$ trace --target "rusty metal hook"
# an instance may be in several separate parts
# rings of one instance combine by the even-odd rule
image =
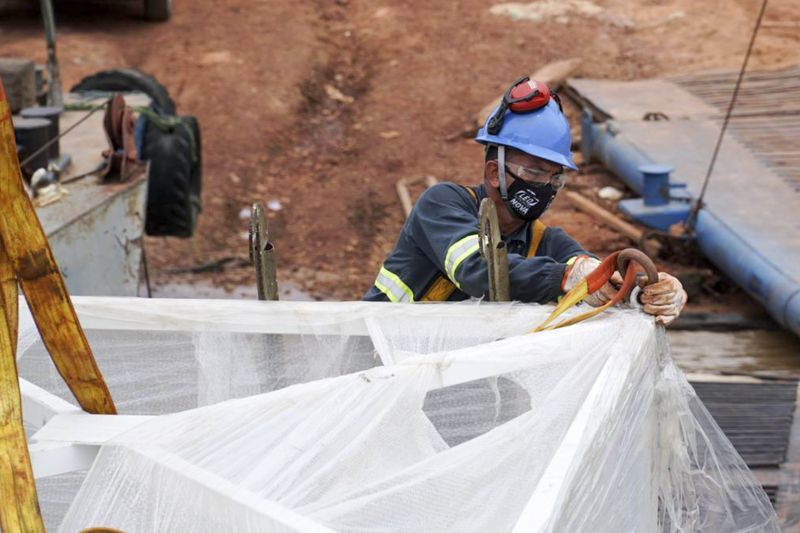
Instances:
[[[652,260],[646,254],[639,250],[634,248],[628,248],[621,251],[617,258],[617,269],[624,278],[631,263],[637,263],[646,273],[648,280],[648,285],[658,282],[658,271]]]

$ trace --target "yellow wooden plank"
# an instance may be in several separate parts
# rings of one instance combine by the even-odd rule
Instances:
[[[4,533],[19,532],[44,532],[44,527],[39,508],[35,484],[23,424],[21,400],[16,362],[17,292],[16,282],[10,262],[1,243],[0,244],[0,322],[0,528]]]
[[[82,408],[89,413],[115,414],[115,407],[78,320],[56,263],[30,200],[23,188],[21,174],[19,169],[9,107],[0,85],[0,234],[43,341],[56,367]]]
[[[18,327],[18,290],[17,279],[11,263],[7,256],[1,238],[0,241],[0,306],[5,313],[5,316],[8,326],[12,347],[16,348]]]

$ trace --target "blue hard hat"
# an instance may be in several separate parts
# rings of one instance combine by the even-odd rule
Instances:
[[[551,99],[547,104],[539,109],[526,113],[517,113],[510,110],[506,110],[502,127],[496,135],[488,133],[488,122],[498,109],[496,108],[478,132],[475,141],[486,145],[490,144],[506,146],[574,170],[578,170],[572,159],[571,149],[571,132],[569,124],[555,99]]]

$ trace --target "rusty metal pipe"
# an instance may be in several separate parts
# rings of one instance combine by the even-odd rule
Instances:
[[[255,268],[258,299],[275,301],[279,300],[278,288],[276,274],[275,250],[269,239],[263,206],[259,203],[253,203],[250,220],[250,258]]]
[[[48,58],[47,59],[48,81],[48,86],[47,103],[51,106],[63,106],[63,96],[57,59],[56,54],[56,38],[55,21],[51,0],[40,0],[42,14],[45,31]]]

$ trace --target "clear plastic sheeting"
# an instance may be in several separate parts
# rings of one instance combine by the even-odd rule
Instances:
[[[697,398],[688,382],[671,360],[663,330],[636,310],[618,310],[564,329],[527,335],[552,309],[546,306],[478,303],[411,305],[361,303],[203,302],[78,298],[75,305],[121,415],[155,415],[103,444],[85,479],[78,473],[38,479],[49,526],[60,523],[60,531],[71,532],[94,526],[113,527],[127,532],[220,531],[483,532],[487,531],[596,532],[642,531],[691,532],[779,531],[775,515],[763,490]],[[19,362],[22,377],[68,400],[69,396],[39,343],[28,341]],[[52,420],[32,442],[41,444]]]

